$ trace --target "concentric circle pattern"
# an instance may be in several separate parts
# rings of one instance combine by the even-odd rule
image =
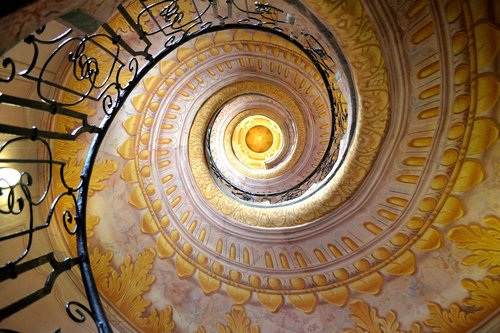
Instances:
[[[298,251],[280,255],[282,266],[274,265],[272,255],[274,243],[282,238],[282,228],[314,222],[312,226],[289,232],[288,243],[305,245],[307,235],[334,226],[320,222],[339,203],[338,186],[345,180],[336,172],[352,163],[343,159],[355,126],[344,118],[345,123],[339,122],[338,105],[348,109],[351,104],[342,104],[346,94],[354,98],[346,86],[333,85],[338,88],[336,105],[330,105],[322,75],[305,52],[273,33],[249,30],[234,30],[208,34],[185,45],[172,57],[162,60],[145,80],[152,83],[144,96],[144,111],[136,124],[141,138],[134,148],[135,164],[148,212],[144,219],[156,221],[161,234],[158,243],[160,253],[177,252],[190,270],[196,268],[206,276],[247,291],[260,290],[272,294],[280,293],[299,294],[306,290],[322,290],[349,278],[349,272],[342,268],[332,280],[322,273],[330,269],[319,262],[309,268],[310,278],[293,278],[292,272],[300,272],[307,265],[306,255]],[[338,77],[347,77],[338,66]],[[227,243],[225,234],[229,232],[232,240]],[[281,230],[278,234],[261,228]],[[252,273],[245,268],[252,263]],[[273,195],[277,193],[281,195],[277,200]],[[263,278],[270,273],[274,278]],[[263,141],[268,147],[259,146]]]
[[[214,97],[202,106],[200,115],[196,117],[192,134],[206,132],[205,150],[212,177],[221,191],[237,200],[252,204],[262,203],[266,205],[285,202],[291,199],[298,199],[329,174],[338,156],[338,150],[341,140],[348,141],[348,137],[341,137],[347,128],[336,128],[335,120],[341,116],[336,104],[330,105],[327,87],[322,79],[322,72],[308,58],[306,53],[297,49],[291,42],[280,47],[260,48],[256,47],[256,52],[244,62],[244,53],[236,51],[231,57],[238,57],[238,67],[235,71],[240,73],[237,79],[230,80],[229,85],[242,90],[232,92],[228,96],[226,87],[213,94],[221,100],[215,105],[210,104]],[[208,115],[212,118],[208,125],[199,120]],[[269,39],[279,37],[264,33],[261,37]],[[245,33],[253,35],[251,31],[244,31],[238,38],[242,38]],[[202,144],[190,139],[189,144]],[[232,72],[233,68],[225,68],[227,72]],[[305,131],[306,126],[315,130]],[[235,59],[226,55],[225,59]],[[224,60],[226,65],[232,60]],[[191,156],[192,161],[199,156]],[[304,75],[304,70],[310,76]],[[198,183],[203,180],[199,177]],[[227,144],[230,139],[231,145]]]
[[[306,136],[304,118],[298,106],[294,104],[292,99],[286,98],[281,101],[277,101],[271,97],[263,95],[266,91],[272,91],[279,96],[286,96],[284,92],[267,83],[246,81],[236,84],[232,87],[247,93],[235,99],[225,105],[216,117],[210,133],[210,142],[211,152],[217,149],[223,153],[211,155],[213,162],[224,177],[241,188],[260,193],[261,188],[269,188],[270,183],[280,184],[279,180],[291,175],[289,171],[292,165],[298,164],[300,152],[304,150],[305,142],[298,142],[297,138],[299,134]],[[240,163],[235,154],[240,151],[238,147],[233,146],[232,142],[234,133],[238,131],[236,127],[250,117],[265,117],[276,123],[279,129],[281,139],[280,146],[275,146],[279,151],[279,155],[268,161],[267,167],[261,167],[259,171],[253,168],[244,167],[246,163]],[[227,89],[220,91],[222,97]],[[253,90],[258,93],[249,94]],[[240,106],[246,106],[242,110]],[[295,177],[297,183],[299,178]],[[233,110],[228,113],[228,109]],[[282,184],[284,189],[286,185]]]

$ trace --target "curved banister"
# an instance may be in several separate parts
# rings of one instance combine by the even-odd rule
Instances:
[[[28,213],[27,227],[20,232],[0,235],[0,243],[28,235],[30,240],[22,255],[0,264],[0,281],[14,278],[49,261],[54,271],[49,275],[43,288],[0,310],[0,321],[45,296],[51,289],[57,276],[75,265],[79,266],[89,306],[73,301],[68,302],[66,308],[69,316],[76,322],[84,322],[87,314],[94,320],[99,332],[108,332],[112,330],[103,308],[92,272],[87,245],[86,221],[87,201],[92,171],[101,145],[115,117],[134,88],[152,67],[167,55],[188,41],[201,35],[229,29],[253,29],[268,32],[281,37],[300,48],[316,67],[321,76],[329,99],[332,124],[331,137],[345,115],[333,96],[330,78],[335,75],[329,64],[334,61],[317,39],[305,32],[295,36],[291,28],[295,23],[293,15],[266,3],[255,3],[247,1],[226,1],[224,13],[217,5],[218,0],[210,0],[206,3],[192,1],[198,15],[187,21],[176,1],[139,1],[143,9],[134,18],[123,5],[118,6],[118,12],[136,35],[135,43],[144,45],[143,49],[136,49],[136,44],[128,42],[108,25],[104,24],[102,30],[93,35],[77,37],[69,30],[54,39],[42,40],[43,28],[27,37],[24,42],[33,48],[33,57],[27,61],[28,68],[19,70],[15,61],[9,58],[3,59],[2,64],[7,75],[0,77],[0,88],[19,79],[33,82],[37,88],[38,100],[0,93],[0,105],[13,105],[43,112],[51,116],[58,115],[71,118],[77,124],[75,128],[66,133],[47,128],[25,127],[8,124],[0,124],[0,132],[15,136],[0,147],[0,166],[31,164],[48,168],[49,174],[41,202],[53,187],[55,174],[63,185],[61,193],[55,193],[46,220],[41,224],[34,220],[33,210],[39,203],[36,198],[31,198],[31,176],[23,176],[15,184],[1,185],[1,196],[8,197],[8,209],[0,211],[4,215]],[[76,255],[61,261],[56,260],[52,251],[26,261],[34,234],[49,227],[61,201],[67,198],[74,206],[74,212],[64,210],[60,218],[67,233],[76,237]],[[51,141],[58,140],[74,141],[84,133],[88,133],[94,137],[89,147],[80,177],[80,183],[70,187],[65,180],[64,169],[67,162],[53,159]],[[83,83],[84,91],[77,91],[45,76],[48,66],[59,59],[67,61],[73,79]],[[288,192],[275,194],[284,198],[293,196],[303,183],[311,181],[318,182],[331,172],[333,165],[329,159],[337,149],[331,138],[321,163],[309,177]],[[20,141],[43,145],[45,158],[16,159],[6,158],[2,154]],[[103,113],[101,124],[93,124],[85,112],[78,111],[84,102],[90,102]],[[85,51],[91,46],[99,48],[112,60],[111,67],[105,74],[97,58]],[[161,51],[155,55],[151,54],[152,43],[148,37],[153,35],[163,36],[164,44]],[[53,50],[46,60],[41,59],[40,48],[50,46]],[[123,79],[124,73],[131,73],[132,78],[124,84]],[[149,24],[155,25],[147,31],[145,17],[150,17]],[[45,87],[51,87],[51,92],[48,96]],[[41,71],[36,74],[36,67]]]

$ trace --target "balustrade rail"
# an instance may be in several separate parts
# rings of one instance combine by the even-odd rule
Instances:
[[[0,229],[0,243],[5,261],[0,263],[0,283],[17,278],[44,265],[50,265],[51,270],[41,288],[25,295],[8,305],[0,304],[0,328],[2,320],[38,301],[50,293],[58,276],[78,266],[89,305],[70,300],[65,306],[69,317],[76,322],[82,322],[91,317],[100,333],[113,331],[103,308],[92,272],[87,245],[86,221],[87,199],[94,165],[98,151],[114,118],[133,89],[156,63],[184,43],[200,35],[227,29],[257,29],[278,35],[299,46],[316,66],[324,82],[332,114],[332,136],[337,125],[345,121],[345,112],[340,112],[332,93],[331,79],[336,74],[332,71],[333,61],[317,38],[303,31],[297,35],[294,15],[270,4],[240,0],[227,0],[191,1],[195,14],[184,12],[178,1],[156,1],[136,0],[140,10],[131,10],[132,6],[118,5],[116,15],[121,17],[133,33],[124,37],[123,30],[117,31],[106,23],[92,35],[79,36],[71,28],[54,38],[46,38],[44,26],[25,38],[23,44],[32,51],[23,62],[8,56],[2,59],[0,77],[0,113],[10,113],[12,119],[20,119],[23,112],[34,114],[42,120],[33,126],[27,126],[22,122],[0,124],[2,143],[0,147],[0,211],[2,218]],[[37,234],[47,230],[53,223],[61,223],[68,237],[75,237],[74,255],[70,254],[63,258],[53,251],[36,253]],[[54,157],[54,149],[64,149],[66,143],[74,142],[84,137],[92,137],[77,183],[69,182],[65,170],[68,162]],[[303,182],[320,181],[331,171],[331,158],[337,148],[330,141],[327,152],[315,171]],[[31,83],[36,89],[34,98],[21,91],[17,95],[7,88],[19,81]],[[67,85],[61,77],[51,78],[49,71],[54,66],[71,74],[69,79],[78,83],[78,90]],[[12,151],[32,146],[37,155],[11,158]],[[63,117],[69,125],[64,132],[50,127],[54,117]],[[304,188],[301,184],[287,192],[275,194],[285,198],[294,196]],[[11,249],[10,242],[22,244],[18,254]],[[214,175],[224,182],[224,178],[214,169]],[[41,50],[51,50],[45,58]],[[91,117],[87,111],[89,108],[96,112]],[[243,198],[247,193],[234,192]],[[156,44],[160,35],[163,45]]]

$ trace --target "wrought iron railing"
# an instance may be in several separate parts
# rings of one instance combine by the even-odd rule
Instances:
[[[1,321],[49,294],[58,276],[78,265],[88,301],[88,306],[73,300],[66,304],[67,313],[75,322],[84,322],[88,316],[93,319],[99,332],[108,332],[112,330],[103,308],[92,273],[87,246],[86,221],[87,201],[93,168],[100,147],[113,120],[132,90],[155,64],[182,44],[200,35],[227,29],[258,29],[278,35],[301,47],[321,73],[331,105],[332,119],[336,119],[336,105],[329,79],[333,75],[327,50],[313,37],[305,32],[297,35],[294,31],[295,16],[267,3],[254,3],[247,0],[235,1],[191,1],[196,13],[190,16],[182,11],[177,1],[153,1],[137,0],[141,8],[135,13],[120,5],[116,11],[135,33],[135,39],[131,42],[131,35],[124,38],[107,23],[93,35],[78,36],[70,29],[55,38],[45,39],[43,27],[24,39],[24,44],[32,48],[32,56],[23,67],[10,57],[2,58],[4,76],[0,76],[0,89],[20,80],[31,82],[36,88],[36,98],[28,98],[24,95],[0,93],[0,113],[4,105],[21,107],[38,114],[44,113],[49,117],[63,117],[72,126],[62,131],[45,126],[28,127],[17,124],[0,124],[0,131],[5,139],[0,148],[0,168],[18,176],[15,180],[0,175],[0,192],[2,221],[3,227],[17,216],[23,220],[18,229],[0,228],[0,245],[21,240],[22,248],[19,254],[7,252],[2,256],[12,256],[0,264],[0,283],[13,279],[49,263],[51,271],[40,289],[26,295],[0,309],[0,327]],[[53,223],[62,223],[67,236],[75,238],[75,251],[63,259],[53,252],[37,253],[32,252],[36,234],[48,229]],[[86,135],[92,137],[77,184],[69,183],[65,171],[68,161],[54,157],[54,149],[63,149],[64,143],[74,141]],[[51,78],[47,71],[54,64],[72,74],[70,79],[78,83],[78,89],[65,85],[61,78]],[[9,151],[19,145],[34,145],[39,155],[10,158]],[[330,159],[336,148],[331,143],[316,173],[322,178],[331,170]],[[47,58],[42,57],[41,48],[52,48]],[[99,116],[89,117],[88,109],[96,110]],[[89,49],[99,50],[99,56],[89,53]],[[162,46],[157,45],[158,36],[162,36]],[[36,214],[35,209],[46,215],[42,218]],[[332,135],[336,128],[333,120]],[[286,195],[293,196],[295,192],[291,191]]]

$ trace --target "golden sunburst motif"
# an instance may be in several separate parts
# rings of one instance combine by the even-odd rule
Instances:
[[[261,125],[252,126],[248,131],[245,136],[245,142],[248,147],[254,152],[259,153],[263,153],[269,150],[273,144],[274,140],[273,134],[269,128],[265,126]]]
[[[274,160],[283,148],[283,139],[282,131],[277,123],[264,115],[256,115],[247,117],[240,121],[233,131],[231,148],[239,161],[246,166],[252,169],[267,169],[271,165],[271,161]]]

